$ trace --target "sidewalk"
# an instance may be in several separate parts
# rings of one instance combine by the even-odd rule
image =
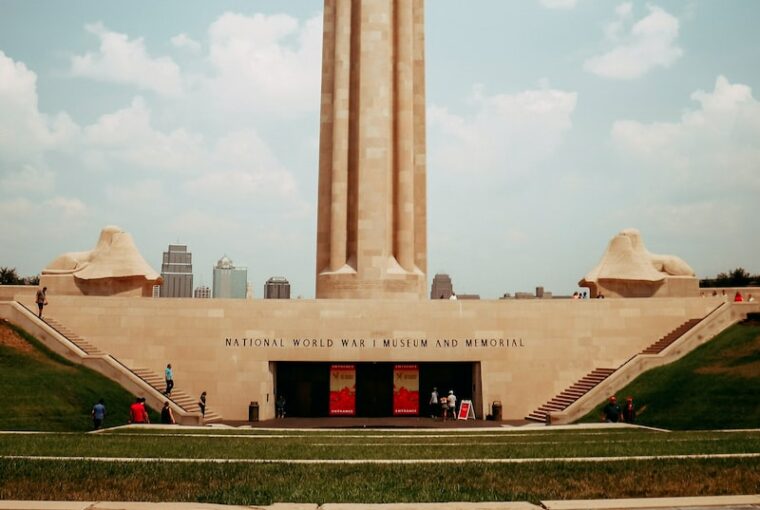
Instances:
[[[0,510],[245,510],[257,509],[266,510],[651,510],[760,510],[760,495],[747,495],[743,496],[722,496],[667,498],[592,500],[542,501],[540,506],[524,502],[471,502],[425,503],[365,504],[302,504],[280,503],[267,506],[234,506],[196,503],[109,502],[14,501],[0,501]]]

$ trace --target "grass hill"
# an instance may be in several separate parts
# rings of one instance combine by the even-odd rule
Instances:
[[[100,399],[104,399],[107,410],[105,426],[126,424],[128,420],[128,409],[135,397],[111,380],[85,367],[72,363],[47,349],[40,341],[16,326],[0,318],[0,393],[3,397],[2,411],[0,415],[0,430],[81,431],[90,430],[92,426],[91,413],[92,406]],[[152,412],[151,421],[157,416]]]
[[[638,412],[636,423],[643,425],[679,430],[758,428],[760,424],[760,321],[754,319],[733,326],[674,363],[648,371],[637,378],[616,394],[621,405],[627,396],[632,396]],[[603,402],[596,409],[581,419],[581,423],[599,421]]]

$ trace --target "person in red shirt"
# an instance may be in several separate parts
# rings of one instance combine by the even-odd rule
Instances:
[[[130,418],[129,422],[136,424],[146,423],[150,423],[149,417],[145,407],[145,399],[138,397],[134,403],[130,407]]]
[[[734,302],[743,302],[743,298],[742,294],[738,291],[737,291],[734,297]]]

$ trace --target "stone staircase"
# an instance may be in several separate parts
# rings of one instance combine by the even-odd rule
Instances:
[[[198,405],[198,400],[189,395],[183,391],[175,388],[172,391],[171,396],[167,398],[188,412],[196,412],[200,413],[200,409]],[[142,368],[135,368],[131,370],[138,376],[159,392],[163,393],[165,389],[165,379],[160,375],[148,369]],[[207,406],[203,422],[206,423],[218,422],[222,420],[222,417]]]
[[[102,351],[81,337],[71,330],[67,328],[57,320],[51,317],[44,317],[43,320],[50,326],[63,336],[65,337],[88,355],[93,356],[97,356],[106,355],[106,353]]]
[[[609,368],[596,368],[565,390],[537,409],[530,413],[525,419],[530,421],[545,422],[550,412],[555,412],[564,410],[573,403],[612,374],[616,370]]]
[[[699,323],[703,319],[690,319],[690,320],[681,325],[653,344],[651,345],[641,352],[641,354],[658,354]]]
[[[546,403],[526,416],[526,420],[546,423],[549,413],[563,411],[607,378],[618,369],[597,368]],[[640,354],[658,354],[698,324],[703,319],[690,319],[679,326],[639,353]]]
[[[66,338],[89,356],[107,356],[108,354],[99,349],[91,343],[80,336],[53,317],[42,317],[46,323],[60,334]],[[131,369],[116,359],[116,361],[157,391],[163,394],[165,387],[165,381],[163,376],[144,368]],[[200,413],[200,409],[196,400],[191,396],[175,387],[172,392],[171,397],[166,398],[188,413]],[[206,423],[220,422],[222,417],[207,406],[205,415],[202,421]]]

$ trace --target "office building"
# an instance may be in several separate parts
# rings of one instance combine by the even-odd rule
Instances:
[[[211,289],[207,286],[203,285],[195,288],[193,297],[196,298],[206,299],[211,297]]]
[[[235,267],[232,261],[225,254],[217,263],[213,270],[213,298],[228,298],[245,299],[247,288],[247,268],[241,267]]]
[[[451,278],[448,274],[438,273],[434,276],[432,284],[430,298],[433,299],[449,299],[453,293],[453,286]]]
[[[163,279],[160,292],[160,297],[192,297],[193,287],[192,254],[188,250],[186,245],[170,244],[167,251],[163,252],[163,256],[161,270],[161,276]]]
[[[290,284],[286,278],[280,276],[276,276],[268,279],[265,284],[264,293],[264,299],[290,299]]]

